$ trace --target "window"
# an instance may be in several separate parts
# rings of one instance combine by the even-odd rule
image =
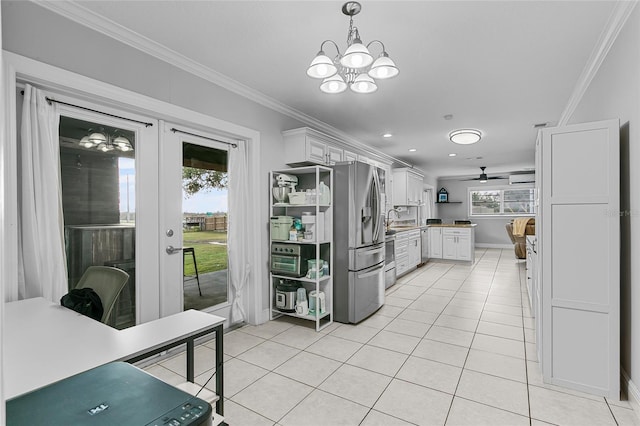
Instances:
[[[479,189],[469,189],[470,211],[470,216],[488,216],[505,215],[509,216],[526,215],[530,215],[534,213],[534,187],[528,187],[526,188],[505,188]]]

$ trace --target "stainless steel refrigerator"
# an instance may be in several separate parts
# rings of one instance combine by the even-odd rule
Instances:
[[[384,171],[374,166],[359,162],[345,162],[334,165],[334,186],[333,190],[334,210],[334,263],[332,270],[334,281],[333,307],[335,321],[346,323],[358,323],[373,313],[383,305],[385,293],[384,272],[385,249],[384,204]]]

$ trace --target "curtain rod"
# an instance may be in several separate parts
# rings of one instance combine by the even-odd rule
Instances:
[[[153,126],[153,123],[145,122],[133,119],[112,114],[97,110],[77,105],[57,100],[53,99],[54,98],[45,97],[46,101],[50,104],[52,103],[56,103],[77,108],[88,111],[98,113],[104,115],[137,123],[145,125],[147,127]],[[19,92],[24,96],[24,91]]]
[[[169,130],[175,133],[180,133],[205,139],[213,141],[230,145],[234,148],[237,148],[238,145],[236,143],[228,142],[213,138],[200,135],[181,130],[174,128],[172,128]]]

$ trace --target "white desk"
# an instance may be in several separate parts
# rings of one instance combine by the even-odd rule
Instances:
[[[223,416],[223,328],[224,318],[198,311],[190,310],[123,330],[114,329],[99,322],[41,298],[32,298],[5,304],[4,350],[3,355],[4,390],[7,400],[12,398],[107,363],[117,361],[135,362],[182,344],[187,345],[187,380],[193,382],[194,378],[193,365],[194,339],[215,332],[216,336],[216,389],[219,399],[216,403],[216,411]]]

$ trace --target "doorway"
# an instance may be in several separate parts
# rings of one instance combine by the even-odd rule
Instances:
[[[193,309],[202,310],[228,302],[229,289],[228,282],[228,254],[227,250],[228,212],[228,151],[226,146],[207,146],[217,145],[214,141],[207,145],[198,144],[192,139],[182,141],[182,209],[183,253],[183,310]]]

